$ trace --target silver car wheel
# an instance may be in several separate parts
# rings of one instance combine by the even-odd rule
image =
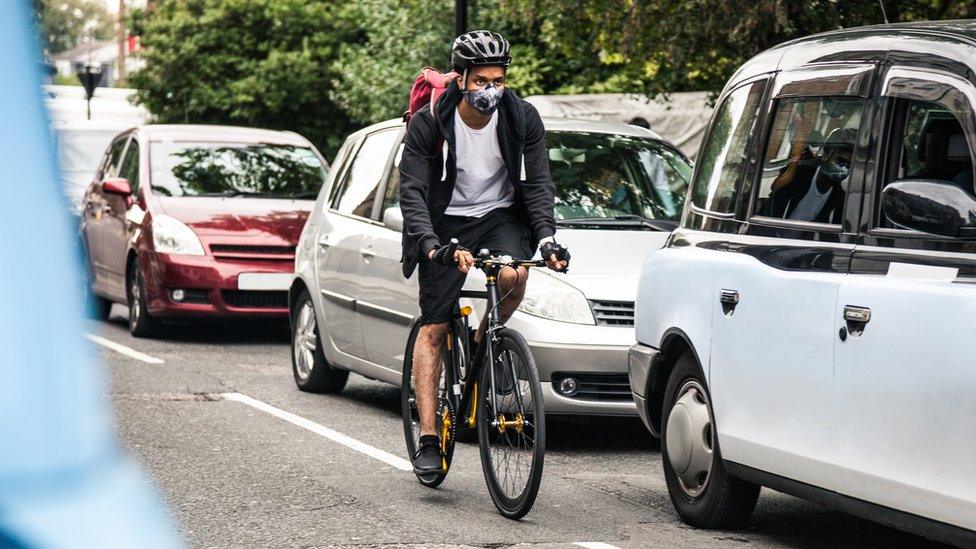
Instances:
[[[685,495],[693,499],[704,493],[710,479],[713,465],[714,435],[707,394],[699,382],[692,379],[685,382],[679,390],[668,417],[666,437],[667,451],[670,464],[677,476],[681,488]]]
[[[297,374],[303,380],[308,379],[314,366],[315,352],[317,347],[316,322],[314,309],[310,300],[306,300],[302,304],[296,322],[293,343],[293,351],[297,367]]]

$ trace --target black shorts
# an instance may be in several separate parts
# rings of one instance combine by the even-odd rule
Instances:
[[[442,216],[435,229],[442,245],[448,244],[451,238],[456,238],[460,245],[476,253],[481,249],[487,248],[491,253],[519,258],[530,258],[534,252],[531,247],[529,229],[518,220],[509,208],[499,208],[479,217]],[[423,257],[419,263],[419,303],[421,311],[421,324],[444,323],[450,321],[467,275],[455,267],[435,264]]]

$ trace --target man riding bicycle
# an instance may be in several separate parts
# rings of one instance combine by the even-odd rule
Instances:
[[[461,34],[453,43],[452,63],[458,75],[432,108],[415,113],[408,124],[401,161],[399,198],[403,217],[403,275],[409,278],[419,263],[419,301],[422,324],[413,351],[413,380],[420,419],[420,446],[412,461],[416,474],[435,473],[443,469],[436,423],[437,394],[440,377],[440,352],[468,270],[474,262],[471,250],[488,249],[491,253],[522,258],[531,257],[537,245],[550,270],[564,271],[568,266],[569,252],[554,241],[554,187],[550,177],[543,122],[535,108],[504,87],[506,71],[511,62],[509,42],[499,34],[482,30]],[[525,268],[501,270],[497,281],[503,299],[498,310],[503,321],[508,319],[521,302],[528,273]],[[486,326],[484,317],[474,338],[477,345],[482,339]],[[460,243],[452,257],[446,257],[452,237]]]

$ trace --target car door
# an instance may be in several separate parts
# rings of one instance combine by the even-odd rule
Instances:
[[[124,287],[120,289],[117,281],[118,275],[112,261],[113,234],[118,230],[118,224],[114,216],[114,208],[118,206],[114,197],[103,192],[100,184],[107,178],[118,177],[125,150],[130,134],[125,134],[116,138],[111,145],[100,169],[97,180],[86,196],[84,207],[84,221],[83,232],[91,266],[92,284],[95,291],[100,294],[112,296],[118,299],[124,299]]]
[[[835,327],[836,351],[837,461],[846,480],[841,493],[976,530],[976,477],[971,469],[976,451],[976,366],[973,359],[971,331],[976,324],[976,243],[907,230],[894,226],[880,209],[878,192],[865,202],[863,217],[868,232],[854,253],[850,274],[842,285],[834,313]],[[885,114],[878,121],[890,146],[879,159],[879,191],[889,182],[904,179],[925,179],[963,188],[973,196],[973,163],[976,147],[976,86],[954,74],[897,67],[889,69],[883,84]]]
[[[103,198],[109,206],[102,218],[103,228],[103,257],[107,270],[107,283],[111,285],[113,294],[125,295],[125,273],[128,245],[133,227],[137,227],[141,219],[142,210],[135,202],[134,198],[140,182],[140,146],[137,138],[134,134],[128,142],[116,176],[127,180],[133,192],[129,197],[105,194]]]
[[[411,324],[419,314],[418,295],[418,280],[416,274],[409,279],[403,277],[401,259],[402,214],[399,209],[399,177],[398,166],[404,145],[399,143],[392,161],[378,218],[384,224],[371,230],[368,245],[374,254],[369,263],[364,263],[362,274],[363,291],[360,306],[364,327],[364,334],[369,360],[393,373],[402,372],[403,354]]]
[[[748,225],[737,234],[729,235],[723,267],[715,271],[711,370],[709,378],[723,458],[789,478],[822,486],[832,486],[831,472],[824,464],[830,463],[836,423],[827,403],[833,390],[834,311],[838,292],[847,271],[856,235],[849,213],[856,215],[859,196],[853,191],[864,172],[854,161],[868,103],[874,65],[809,69],[778,74],[772,93],[763,141],[755,152],[761,160],[749,181],[753,185],[751,206],[746,208]],[[827,178],[841,162],[850,172],[840,183]]]
[[[344,365],[360,364],[366,357],[363,341],[362,323],[356,310],[357,297],[360,292],[360,267],[370,252],[364,248],[365,235],[376,222],[373,218],[374,203],[397,132],[395,128],[366,134],[354,148],[354,152],[333,188],[317,239],[316,270],[322,309],[325,314],[326,333],[331,345],[339,354],[335,360]]]

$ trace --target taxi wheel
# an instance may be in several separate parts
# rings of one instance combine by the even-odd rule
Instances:
[[[698,528],[721,529],[742,527],[749,520],[757,502],[760,486],[732,476],[725,470],[718,444],[708,390],[696,361],[689,352],[678,359],[667,385],[662,412],[662,461],[669,495],[676,510],[684,522]]]
[[[339,393],[344,389],[350,372],[333,367],[327,362],[323,351],[313,304],[310,296],[307,290],[302,290],[291,313],[292,356],[293,374],[297,386],[301,391],[320,393]]]
[[[129,268],[127,295],[129,311],[128,316],[130,333],[135,337],[146,338],[159,337],[162,333],[162,326],[159,320],[150,316],[146,302],[143,279],[136,261],[132,261]]]

